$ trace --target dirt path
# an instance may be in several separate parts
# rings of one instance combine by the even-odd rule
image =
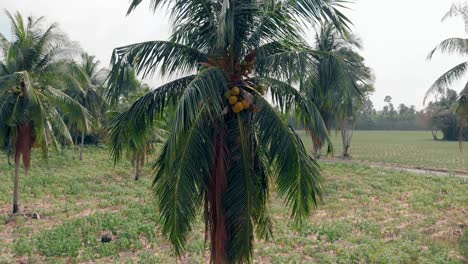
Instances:
[[[322,159],[319,161],[326,163],[337,163],[360,164],[367,165],[373,168],[380,168],[393,170],[404,171],[419,174],[427,174],[441,176],[454,176],[466,179],[468,179],[468,172],[462,171],[453,171],[442,169],[429,168],[419,167],[413,167],[409,166],[392,164],[378,163],[373,163],[356,160],[346,160],[336,158],[332,159]]]

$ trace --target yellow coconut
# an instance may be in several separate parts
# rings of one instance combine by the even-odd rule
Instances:
[[[235,86],[231,89],[231,93],[232,95],[236,95],[236,96],[240,94],[240,88],[236,86]]]
[[[236,104],[238,101],[238,97],[236,96],[230,96],[229,99],[229,103],[232,105]]]
[[[234,113],[238,113],[242,111],[243,109],[243,103],[241,102],[237,102],[233,107],[233,111]]]
[[[246,100],[242,100],[243,108],[244,109],[248,109],[249,107],[249,102]]]

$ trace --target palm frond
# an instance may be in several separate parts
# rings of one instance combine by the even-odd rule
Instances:
[[[273,168],[274,179],[278,188],[279,194],[286,200],[286,204],[291,207],[291,216],[296,224],[301,224],[304,218],[310,214],[311,209],[317,205],[322,191],[320,171],[318,164],[309,156],[301,140],[290,125],[282,117],[266,100],[262,99],[259,102],[260,111],[255,117],[254,122],[258,128],[258,133],[259,143],[264,146],[270,162]]]
[[[437,93],[440,94],[445,94],[450,85],[457,80],[458,80],[467,72],[468,68],[468,62],[464,62],[460,64],[459,64],[445,73],[436,80],[429,89],[426,93],[424,100],[424,102],[426,101],[428,97],[432,95]]]
[[[128,76],[129,69],[133,69],[144,78],[152,75],[160,66],[163,73],[174,73],[191,72],[197,69],[199,62],[206,61],[207,55],[197,50],[178,43],[163,41],[149,41],[118,48],[114,50],[111,63],[112,67],[109,76],[109,95],[114,104],[122,91],[122,85]]]
[[[213,132],[210,128],[208,113],[203,105],[197,113],[191,127],[187,130],[183,132],[183,136],[178,137],[176,144],[178,151],[173,156],[168,149],[171,137],[164,147],[162,152],[155,166],[156,170],[156,174],[153,184],[154,192],[158,198],[157,201],[161,214],[161,219],[162,232],[171,242],[174,246],[176,254],[180,255],[183,250],[186,239],[191,230],[196,218],[198,210],[203,202],[203,194],[207,187],[207,175],[209,175],[214,157]]]
[[[283,80],[297,80],[302,71],[312,71],[315,64],[314,60],[312,55],[317,53],[312,50],[302,50],[292,49],[294,50],[289,50],[275,53],[261,58],[258,58],[255,70],[259,76],[264,77],[268,77],[277,78]]]
[[[338,30],[344,33],[348,31],[349,27],[352,23],[339,9],[347,9],[346,5],[352,2],[348,0],[288,0],[288,2],[296,14],[308,23],[313,24],[324,20],[333,22]]]
[[[50,103],[57,107],[57,108],[62,109],[66,113],[75,113],[75,115],[79,117],[80,121],[85,131],[86,131],[90,128],[90,124],[92,117],[87,109],[78,102],[63,92],[59,90],[49,86],[46,92],[49,96],[47,97]]]
[[[237,118],[232,120],[230,125],[230,129],[227,136],[229,154],[228,156],[233,158],[229,161],[228,180],[227,189],[224,198],[224,204],[229,205],[225,210],[228,234],[233,234],[229,239],[227,247],[227,251],[228,257],[232,263],[240,263],[244,259],[250,259],[253,252],[254,225],[252,217],[252,213],[254,206],[255,190],[253,189],[256,176],[253,170],[253,166],[251,157],[252,153],[251,139],[253,132],[252,127],[245,126],[240,114],[237,114]]]
[[[427,58],[428,60],[432,59],[433,55],[438,51],[442,53],[447,53],[451,54],[456,53],[460,55],[464,56],[468,55],[468,39],[458,38],[451,38],[447,39],[442,42],[430,52]]]
[[[138,136],[145,133],[146,129],[152,127],[154,120],[163,113],[167,105],[171,104],[175,106],[182,95],[184,91],[195,78],[195,75],[190,75],[165,84],[151,91],[139,99],[126,111],[120,114],[111,121],[109,132],[109,136],[112,143],[112,147],[111,154],[116,162],[121,159],[123,147],[120,143],[119,138],[123,137],[127,133],[131,134],[134,139],[139,142]]]
[[[328,142],[329,146],[333,146],[331,140],[328,134],[328,130],[320,112],[315,104],[310,100],[301,92],[292,86],[281,81],[271,78],[262,78],[261,80],[269,85],[272,98],[274,103],[278,105],[281,111],[287,113],[292,110],[296,112],[296,120],[301,124],[305,125],[309,131],[311,131],[324,141]]]
[[[213,120],[220,116],[223,109],[223,100],[222,96],[229,88],[228,77],[222,69],[214,67],[200,71],[194,79],[189,84],[182,95],[177,106],[176,115],[172,132],[176,134],[188,129],[198,113],[198,110],[201,104],[207,105],[207,109],[210,120]]]
[[[461,16],[465,23],[465,31],[468,32],[468,6],[466,3],[460,4],[453,4],[450,9],[444,16],[442,19],[442,21],[444,21],[449,18],[457,16]]]
[[[265,2],[260,10],[260,15],[258,19],[252,27],[253,29],[246,44],[250,51],[266,43],[270,43],[288,39],[292,42],[296,42],[301,39],[300,36],[301,31],[298,25],[289,13],[283,12],[286,8],[285,3],[274,1],[268,1],[270,2]]]

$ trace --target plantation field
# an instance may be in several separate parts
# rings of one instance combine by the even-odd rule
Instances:
[[[271,213],[274,224],[274,240],[268,242],[260,241],[256,244],[254,259],[256,263],[465,263],[468,256],[468,234],[465,230],[468,223],[468,182],[460,178],[416,175],[400,172],[373,169],[363,165],[335,164],[322,166],[326,177],[324,198],[322,204],[300,229],[295,229],[288,221],[288,212],[273,190],[271,200]],[[79,162],[72,150],[65,150],[62,155],[53,154],[47,165],[35,154],[31,174],[21,180],[21,209],[23,213],[37,212],[41,216],[39,220],[27,216],[18,216],[15,221],[9,221],[13,168],[8,166],[4,155],[0,156],[0,263],[71,263],[78,262],[117,263],[176,263],[170,245],[161,236],[157,226],[158,213],[152,202],[151,178],[146,167],[145,176],[138,182],[133,181],[132,172],[128,161],[114,167],[105,148],[92,147],[85,149],[85,161]],[[190,239],[181,263],[205,263],[207,255],[204,248],[203,223],[201,216]],[[110,232],[114,237],[111,243],[100,243],[101,235]],[[359,146],[360,133],[358,133],[355,146]]]
[[[434,141],[430,131],[355,131],[351,143],[350,153],[353,160],[357,160],[375,163],[380,163],[404,165],[409,166],[451,170],[462,171],[468,172],[468,143],[464,143],[466,150],[460,154],[458,142]],[[332,139],[334,143],[335,155],[340,156],[342,151],[341,134],[332,132]],[[308,149],[312,150],[312,142],[309,136],[303,131],[298,131]]]

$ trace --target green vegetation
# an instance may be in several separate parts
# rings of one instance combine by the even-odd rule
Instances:
[[[427,92],[425,99],[432,94],[436,94],[447,95],[449,89],[454,82],[462,78],[468,70],[468,61],[464,61],[449,70],[437,79]],[[428,56],[428,60],[432,58],[436,52],[452,54],[456,54],[461,56],[466,59],[468,54],[468,39],[454,37],[442,41],[437,47],[432,50]],[[461,127],[468,126],[468,83],[460,93],[460,94],[456,108],[456,112],[461,120],[460,121]],[[465,33],[468,33],[468,3],[464,2],[457,5],[454,3],[448,13],[444,16],[443,20],[452,17],[461,16],[465,23]],[[459,140],[463,141],[462,130],[460,133]]]
[[[466,181],[455,177],[432,177],[372,169],[361,165],[324,165],[325,183],[323,202],[318,210],[306,220],[302,229],[295,229],[289,219],[288,210],[273,190],[270,208],[275,233],[274,240],[269,242],[257,241],[255,249],[255,262],[290,263],[460,263],[466,262],[467,236],[465,232],[468,188]],[[0,184],[0,263],[30,262],[63,263],[93,261],[99,263],[174,263],[174,254],[169,242],[162,236],[157,224],[159,214],[149,187],[151,180],[148,167],[139,181],[132,181],[133,173],[129,162],[123,162],[114,168],[106,148],[86,148],[87,158],[81,162],[71,149],[64,150],[63,155],[51,155],[48,164],[37,162],[32,168],[28,177],[23,179],[25,213],[37,212],[42,219],[38,220],[18,215],[16,221],[6,223],[11,196],[11,179],[14,169],[6,164],[5,156],[0,156],[0,181],[8,184]],[[182,257],[184,263],[202,263],[210,256],[204,247],[204,230],[202,218],[197,218],[194,231],[188,238],[187,251]],[[100,243],[103,233],[113,234],[113,240],[109,243]]]
[[[409,166],[451,170],[468,171],[468,156],[466,152],[459,152],[457,142],[439,141],[432,140],[431,132],[427,131],[354,131],[350,152],[352,160],[366,161],[376,163],[398,164]],[[312,143],[309,136],[303,131],[298,131],[302,139],[308,150],[312,151]],[[341,148],[339,135],[332,133],[332,141],[336,148],[335,153],[341,154]]]

